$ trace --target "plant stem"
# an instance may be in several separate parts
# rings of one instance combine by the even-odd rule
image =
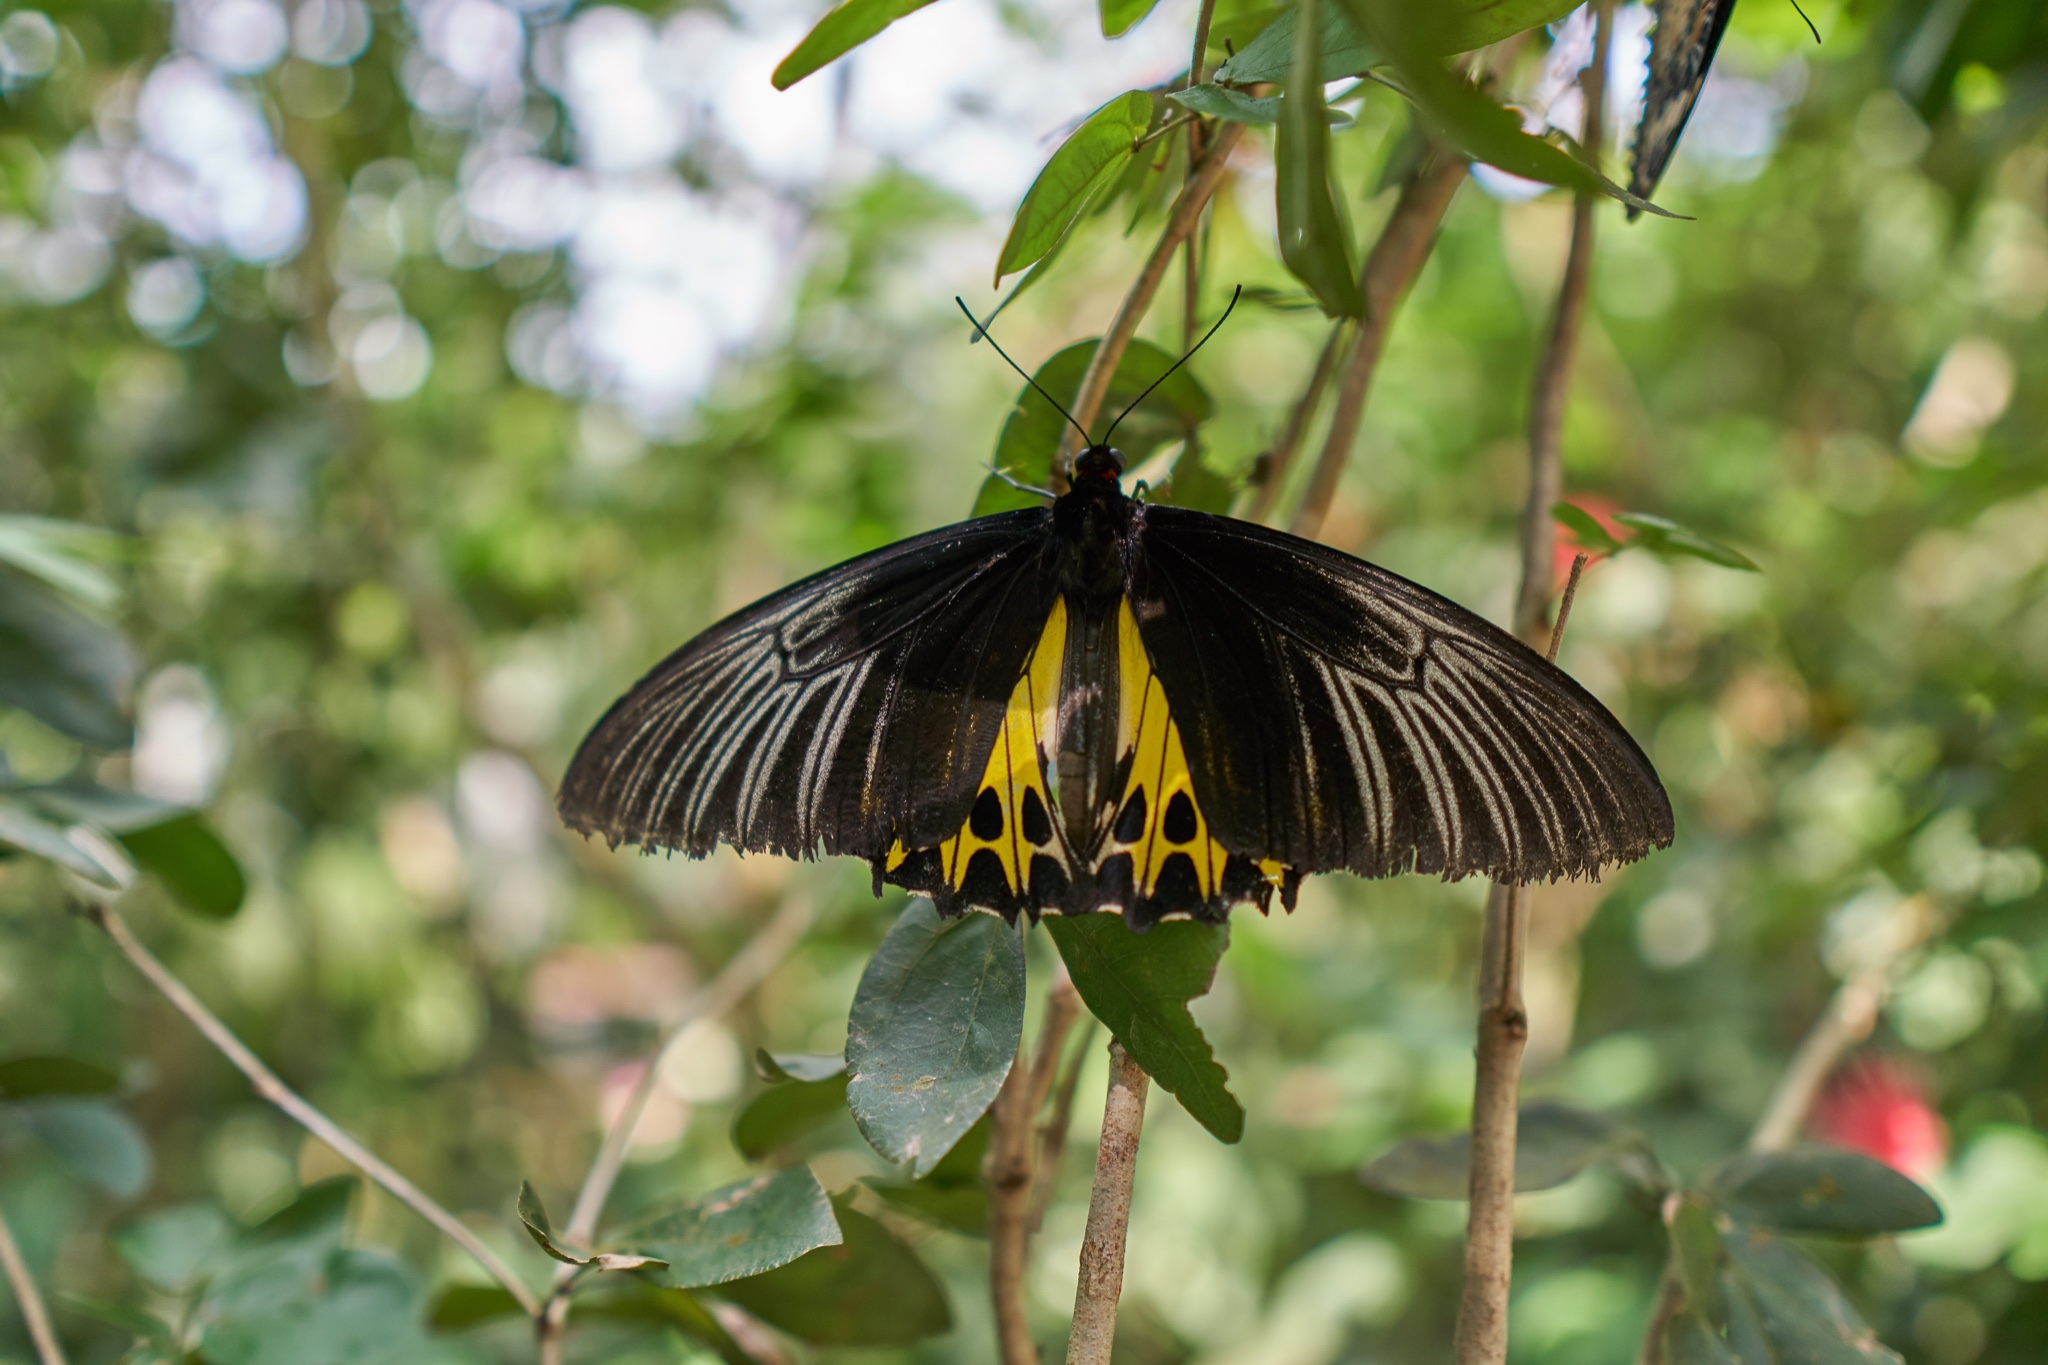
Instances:
[[[1551,509],[1561,496],[1561,441],[1563,424],[1584,313],[1594,247],[1596,195],[1581,192],[1574,200],[1572,234],[1551,328],[1533,379],[1529,413],[1529,486],[1521,521],[1522,577],[1513,621],[1518,634],[1529,639],[1540,638],[1549,602],[1555,533]],[[1598,166],[1603,145],[1607,60],[1613,25],[1612,0],[1598,0],[1593,58],[1580,77],[1585,99],[1581,141],[1588,163]]]
[[[712,981],[691,997],[649,1058],[626,1101],[609,1126],[583,1182],[562,1233],[563,1243],[586,1249],[594,1236],[604,1207],[658,1081],[658,1064],[664,1052],[691,1024],[707,1018],[719,1018],[733,1008],[780,964],[811,923],[814,908],[809,898],[799,893],[786,899],[778,912],[720,971]],[[570,1303],[568,1291],[579,1268],[561,1264],[556,1270],[547,1304],[538,1314],[537,1335],[543,1365],[559,1360],[561,1339]]]
[[[1290,527],[1294,534],[1313,538],[1319,533],[1351,451],[1361,421],[1370,384],[1400,301],[1429,257],[1438,228],[1452,198],[1468,172],[1464,160],[1432,149],[1405,181],[1394,208],[1360,274],[1367,309],[1352,335],[1330,427],[1307,489]]]
[[[1269,519],[1285,486],[1287,477],[1327,386],[1336,369],[1353,321],[1340,317],[1332,323],[1328,337],[1306,387],[1291,411],[1286,426],[1268,454],[1265,475],[1246,513],[1248,520],[1264,522]]]
[[[17,1307],[36,1351],[40,1365],[66,1365],[66,1359],[60,1342],[54,1330],[44,1301],[9,1226],[4,1214],[0,1212],[0,1266],[13,1293]]]
[[[1042,1225],[1044,1215],[1053,1194],[1071,1122],[1072,1108],[1090,1043],[1098,1026],[1091,1014],[1084,1018],[1079,1039],[1056,1085],[1052,1109],[1039,1130],[1039,1152],[1029,1219],[1030,1231],[1034,1236]]]
[[[1220,183],[1231,153],[1243,134],[1244,124],[1228,123],[1219,129],[1173,205],[1164,231],[1089,362],[1078,389],[1071,412],[1084,430],[1096,419],[1120,360],[1165,276],[1176,250],[1192,235],[1201,214]],[[1064,486],[1063,467],[1076,451],[1072,429],[1065,434],[1054,485]]]
[[[92,903],[83,912],[173,1006],[250,1081],[256,1092],[467,1251],[529,1314],[538,1315],[541,1304],[513,1270],[456,1217],[286,1085],[141,942],[111,904]]]
[[[1109,1365],[1122,1282],[1132,1187],[1149,1077],[1112,1038],[1108,1092],[1089,1211],[1079,1263],[1079,1274],[1066,1365]]]
[[[1031,1201],[1036,1153],[1036,1118],[1052,1088],[1068,1032],[1081,1010],[1080,998],[1062,964],[1049,991],[1037,1046],[1029,1066],[1023,1046],[993,1105],[991,1140],[984,1167],[989,1193],[990,1285],[1002,1365],[1036,1365],[1039,1356],[1029,1328],[1025,1289]]]

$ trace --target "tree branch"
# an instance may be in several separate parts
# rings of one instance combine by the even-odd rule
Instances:
[[[1244,124],[1232,122],[1220,128],[1173,205],[1164,231],[1089,362],[1078,389],[1071,412],[1081,428],[1088,428],[1097,416],[1121,358],[1165,276],[1177,248],[1192,235],[1202,213],[1220,183],[1233,149],[1243,134]],[[1071,428],[1062,439],[1062,458],[1054,472],[1056,485],[1063,484],[1065,463],[1077,452]]]
[[[1022,1047],[993,1107],[991,1140],[984,1168],[989,1191],[990,1284],[1002,1365],[1037,1365],[1038,1353],[1030,1332],[1026,1304],[1025,1284],[1036,1147],[1036,1119],[1052,1088],[1068,1032],[1081,1011],[1081,1002],[1062,964],[1049,990],[1037,1045],[1029,1067]]]
[[[1112,1038],[1108,1092],[1091,1199],[1080,1259],[1078,1284],[1066,1365],[1109,1365],[1122,1282],[1132,1187],[1149,1077]]]
[[[1310,539],[1319,533],[1351,451],[1362,418],[1367,393],[1393,319],[1403,297],[1428,258],[1445,211],[1468,171],[1464,160],[1433,148],[1405,181],[1394,208],[1361,272],[1361,288],[1366,300],[1366,312],[1353,333],[1330,426],[1307,489],[1289,530]]]
[[[53,1327],[44,1301],[9,1226],[4,1214],[0,1212],[0,1266],[13,1293],[18,1310],[37,1353],[39,1365],[66,1365],[66,1357]]]
[[[1082,1069],[1098,1024],[1091,1014],[1083,1017],[1079,1039],[1056,1084],[1051,1111],[1039,1129],[1039,1153],[1030,1210],[1029,1229],[1034,1236],[1042,1225],[1044,1215],[1052,1197],[1071,1123],[1072,1109]]]
[[[787,898],[778,912],[720,971],[710,983],[692,996],[647,1061],[621,1109],[612,1121],[583,1182],[561,1237],[570,1246],[587,1248],[594,1237],[604,1207],[658,1081],[658,1064],[664,1052],[691,1024],[707,1018],[716,1019],[732,1009],[779,965],[810,925],[814,909],[809,897],[799,894]],[[543,1365],[559,1360],[561,1335],[569,1312],[569,1290],[579,1267],[558,1265],[545,1308],[539,1311],[537,1333]]]
[[[107,903],[89,903],[81,913],[107,935],[116,947],[197,1030],[250,1081],[256,1092],[463,1248],[500,1284],[527,1313],[537,1315],[542,1305],[511,1268],[462,1222],[289,1087],[136,938],[124,919]]]

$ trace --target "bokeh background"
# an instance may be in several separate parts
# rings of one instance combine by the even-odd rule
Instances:
[[[133,752],[102,757],[19,712],[0,711],[0,749],[12,781],[84,772],[210,811],[252,883],[239,916],[208,924],[145,883],[125,903],[147,939],[291,1081],[541,1278],[547,1268],[510,1216],[521,1179],[564,1204],[663,1021],[788,896],[814,898],[821,924],[743,1009],[670,1050],[615,1207],[620,1213],[745,1174],[727,1133],[756,1048],[837,1053],[859,971],[901,903],[870,900],[865,867],[610,854],[556,828],[550,792],[582,729],[652,661],[719,615],[809,570],[967,514],[1018,383],[957,319],[954,293],[983,309],[1010,212],[1063,131],[1108,97],[1181,71],[1193,6],[1172,0],[1114,43],[1077,0],[944,0],[785,94],[767,73],[817,16],[804,0],[643,8],[511,0],[74,0],[0,12],[0,509],[112,529],[113,620],[140,651]],[[2048,1053],[2042,1052],[2048,684],[2048,15],[2027,0],[1812,0],[1818,47],[1787,0],[1747,0],[1660,198],[1695,221],[1604,219],[1565,446],[1568,496],[1592,511],[1647,510],[1743,548],[1760,574],[1628,552],[1591,569],[1563,656],[1654,754],[1679,811],[1676,846],[1617,877],[1536,897],[1529,1089],[1628,1116],[1684,1171],[1732,1152],[1838,980],[1931,922],[1863,1058],[1827,1097],[1822,1123],[1929,1183],[1948,1225],[1833,1257],[1865,1315],[1913,1362],[2039,1361],[2048,1343]],[[1222,1147],[1159,1094],[1144,1137],[1119,1359],[1293,1365],[1441,1357],[1455,1306],[1463,1210],[1370,1193],[1354,1172],[1399,1137],[1460,1127],[1470,1100],[1472,967],[1483,887],[1316,879],[1292,916],[1243,913],[1202,1021],[1251,1116],[1242,1145]],[[83,1055],[122,1069],[134,1138],[98,1166],[15,1118],[0,1124],[0,1202],[53,1291],[145,1306],[164,1301],[117,1247],[141,1218],[195,1204],[252,1221],[342,1165],[266,1107],[67,908],[59,874],[29,860],[0,864],[0,1053]],[[1513,585],[1528,376],[1565,251],[1569,203],[1487,173],[1462,189],[1393,337],[1326,538],[1505,620]],[[1629,1361],[1664,1254],[1657,1220],[1602,1171],[1521,1203],[1515,1360]],[[1323,337],[1315,313],[1247,303],[1194,366],[1216,403],[1206,459],[1241,479],[1282,423]],[[998,329],[1027,366],[1104,327],[1154,229],[1097,219]],[[1204,316],[1235,282],[1293,292],[1275,252],[1269,148],[1254,134],[1217,203]],[[1096,1059],[1034,1268],[1033,1303],[1054,1333],[1070,1301],[1101,1085]],[[979,1243],[899,1221],[949,1285],[956,1330],[888,1360],[991,1360]],[[1407,126],[1397,95],[1371,88],[1336,141],[1349,214],[1368,232],[1389,207],[1377,176]],[[404,1257],[419,1294],[478,1273],[395,1202],[368,1195],[350,1236]],[[846,1122],[809,1149],[828,1188],[884,1170]],[[523,1359],[516,1330],[433,1337],[421,1359]],[[1532,113],[1577,128],[1536,43],[1513,76]],[[658,1333],[584,1341],[590,1359],[689,1360],[694,1348]],[[1630,124],[1647,15],[1623,8],[1617,121]],[[78,1359],[113,1360],[128,1340],[59,1306]],[[29,1358],[10,1304],[0,1304],[0,1357]],[[1147,334],[1179,344],[1170,296]]]

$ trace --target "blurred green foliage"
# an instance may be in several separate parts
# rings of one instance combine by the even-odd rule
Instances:
[[[561,241],[481,243],[464,219],[494,137],[552,165],[599,165],[562,96],[561,35],[604,10],[485,7],[518,28],[512,81],[451,101],[432,8],[309,0],[286,15],[296,54],[215,82],[304,177],[303,231],[269,246],[177,234],[128,177],[155,165],[138,92],[203,38],[199,6],[70,0],[0,15],[0,838],[55,850],[76,874],[138,880],[122,904],[167,959],[284,1077],[476,1227],[536,1286],[553,1270],[514,1210],[522,1180],[563,1208],[660,1027],[784,897],[815,897],[822,923],[739,1012],[668,1050],[611,1225],[758,1174],[732,1142],[753,1051],[840,1054],[861,971],[903,906],[870,901],[864,869],[719,856],[701,865],[608,852],[555,831],[547,793],[582,728],[656,657],[726,611],[802,573],[968,513],[1019,385],[967,336],[948,300],[988,277],[1005,229],[899,155],[789,188],[704,124],[660,162],[706,204],[774,202],[793,223],[778,320],[730,347],[687,410],[648,418],[601,381],[550,368],[576,335],[539,325],[593,288],[594,263]],[[1930,925],[1869,1047],[1905,1058],[1903,1089],[1842,1101],[1835,1134],[1873,1132],[1926,1099],[1947,1127],[1922,1175],[1947,1216],[1939,1229],[1798,1255],[1762,1234],[1720,1235],[1744,1283],[1826,1300],[1823,1263],[1859,1316],[1916,1365],[2037,1361],[2048,1348],[2048,1061],[2039,1041],[2048,966],[2048,592],[2048,17],[2026,0],[1814,3],[1818,49],[1789,7],[1752,0],[1737,13],[1719,65],[1762,135],[1711,142],[1703,111],[1658,199],[1696,222],[1603,220],[1591,317],[1566,428],[1567,498],[1619,540],[1624,507],[1737,548],[1763,571],[1624,553],[1591,569],[1562,656],[1653,753],[1679,811],[1675,848],[1604,883],[1536,891],[1529,964],[1531,1094],[1627,1117],[1688,1187],[1736,1148],[1836,983]],[[341,1163],[262,1104],[66,905],[85,891],[44,859],[0,861],[0,1065],[79,1083],[0,1095],[0,1202],[78,1360],[260,1359],[527,1360],[532,1344],[467,1262],[385,1195],[327,1183]],[[1293,916],[1241,916],[1197,1019],[1246,1114],[1242,1143],[1224,1147],[1163,1094],[1152,1102],[1133,1218],[1122,1340],[1134,1362],[1436,1359],[1456,1311],[1459,1206],[1396,1200],[1356,1176],[1400,1139],[1455,1131],[1467,1114],[1479,887],[1313,879]],[[1465,188],[1396,328],[1326,538],[1503,619],[1512,587],[1527,380],[1565,248],[1568,205]],[[844,1112],[802,1107],[748,1153],[809,1161],[849,1242],[913,1251],[943,1284],[885,1323],[778,1319],[772,1288],[740,1304],[827,1342],[952,1322],[944,1334],[859,1359],[992,1360],[972,1189],[942,1162],[928,1184],[882,1164]],[[1623,1177],[1599,1165],[1522,1203],[1514,1359],[1568,1365],[1631,1359],[1666,1256],[1666,1233]],[[1169,136],[1060,239],[1057,266],[1004,315],[1000,338],[1028,369],[1094,334],[1131,276],[1185,144]],[[1314,312],[1248,304],[1198,359],[1205,475],[1250,479],[1322,344]],[[1298,300],[1273,236],[1269,131],[1253,128],[1209,235],[1209,292]],[[574,1358],[653,1362],[738,1350],[697,1300],[639,1286],[578,1313]],[[1411,144],[1399,97],[1365,86],[1327,146],[1337,214],[1368,241]],[[1034,1251],[1033,1310],[1056,1343],[1070,1298],[1102,1078],[1099,1049],[1084,1072],[1067,1167]],[[783,1269],[798,1299],[860,1276],[825,1245]],[[1003,9],[1026,43],[1054,25],[1096,43],[1093,11]],[[1183,341],[1170,290],[1146,330],[1169,353]],[[29,1358],[10,1299],[0,1301],[0,1354]],[[1254,6],[1223,6],[1217,32],[1258,33]],[[137,790],[149,818],[80,805]],[[121,835],[121,846],[68,833],[83,818]],[[1055,957],[1030,937],[1034,982]]]

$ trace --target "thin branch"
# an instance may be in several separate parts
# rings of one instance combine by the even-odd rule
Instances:
[[[1451,200],[1468,171],[1464,160],[1432,150],[1404,183],[1395,206],[1360,274],[1367,308],[1352,337],[1328,433],[1306,491],[1290,527],[1294,534],[1314,538],[1320,531],[1358,432],[1369,387],[1401,300],[1428,259],[1439,226]]]
[[[1029,1227],[1033,1236],[1038,1232],[1054,1192],[1067,1138],[1071,1127],[1072,1111],[1081,1073],[1098,1026],[1094,1016],[1088,1015],[1083,1018],[1077,1042],[1056,1084],[1051,1111],[1039,1128],[1037,1169],[1030,1211]]]
[[[289,1087],[136,938],[124,919],[107,903],[91,903],[82,912],[183,1016],[250,1081],[256,1092],[433,1225],[472,1256],[528,1314],[538,1315],[542,1306],[516,1273],[462,1222]]]
[[[1169,135],[1180,128],[1197,120],[1200,116],[1191,112],[1170,120],[1159,127],[1137,138],[1132,145],[1134,150],[1144,147]]]
[[[1595,238],[1596,195],[1582,192],[1574,200],[1572,235],[1550,332],[1533,378],[1529,415],[1529,486],[1521,521],[1522,574],[1514,620],[1517,633],[1531,640],[1541,638],[1551,590],[1550,567],[1555,539],[1551,509],[1562,495],[1561,454],[1562,430],[1586,302]],[[1585,100],[1581,144],[1589,164],[1599,165],[1603,147],[1607,60],[1613,25],[1612,0],[1598,4],[1593,59],[1580,75]]]
[[[1080,1000],[1062,964],[1048,993],[1039,1039],[1030,1065],[1022,1047],[993,1107],[992,1135],[984,1169],[989,1191],[990,1285],[1002,1365],[1036,1365],[1039,1356],[1029,1329],[1025,1290],[1026,1258],[1031,1227],[1029,1217],[1036,1153],[1036,1118],[1052,1088],[1068,1032],[1082,1010]]]
[[[612,1121],[583,1182],[561,1239],[572,1247],[587,1247],[595,1236],[600,1217],[658,1081],[658,1064],[665,1050],[694,1022],[721,1017],[760,984],[784,959],[810,925],[814,913],[811,899],[801,893],[787,898],[777,913],[721,970],[714,979],[690,998],[642,1069],[624,1105]],[[559,1265],[537,1328],[543,1363],[559,1359],[560,1341],[569,1306],[569,1289],[578,1267]]]
[[[1109,1084],[1091,1199],[1080,1257],[1078,1281],[1066,1365],[1109,1365],[1123,1275],[1126,1238],[1134,1173],[1150,1079],[1113,1038],[1110,1044]]]
[[[1264,477],[1246,513],[1248,519],[1264,523],[1269,519],[1285,486],[1292,464],[1341,357],[1352,326],[1352,319],[1340,318],[1332,323],[1329,335],[1307,384],[1290,413],[1287,424],[1267,455]]]
[[[44,1301],[9,1226],[4,1214],[0,1212],[0,1266],[12,1291],[19,1311],[36,1351],[40,1365],[66,1365],[66,1359],[60,1342],[54,1330]]]
[[[1082,379],[1071,411],[1084,429],[1096,419],[1120,360],[1166,274],[1176,250],[1193,233],[1202,212],[1217,189],[1245,125],[1232,122],[1219,129],[1172,208],[1164,231],[1093,355]],[[1063,437],[1061,466],[1076,453],[1072,432]]]

